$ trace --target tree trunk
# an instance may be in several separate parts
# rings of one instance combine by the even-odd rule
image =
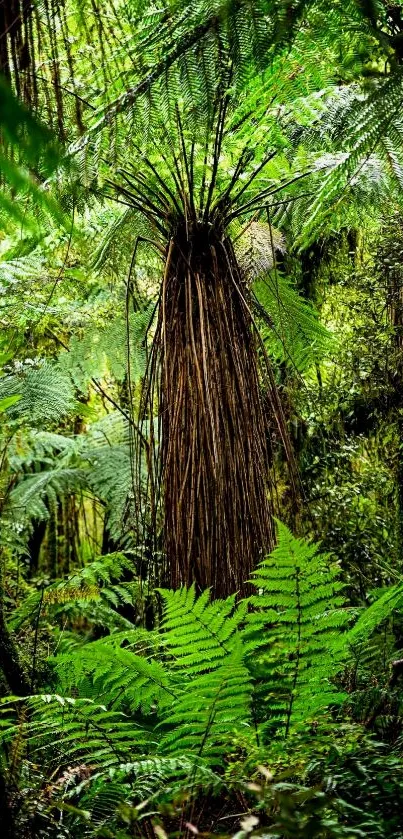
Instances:
[[[161,478],[165,512],[164,537],[170,584],[174,587],[196,583],[199,589],[212,588],[215,596],[226,596],[244,587],[256,562],[273,544],[271,509],[268,487],[269,460],[268,423],[263,409],[256,336],[248,303],[249,293],[229,239],[215,234],[208,225],[195,222],[194,226],[179,228],[168,250],[154,348],[158,358],[160,387]]]
[[[30,686],[20,661],[17,649],[8,628],[4,616],[3,609],[0,605],[0,666],[11,692],[18,696],[27,696],[30,692]]]

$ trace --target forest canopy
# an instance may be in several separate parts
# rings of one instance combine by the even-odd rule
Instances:
[[[403,0],[163,0],[0,0],[0,823],[4,839],[169,839],[195,836],[240,839],[403,839]]]

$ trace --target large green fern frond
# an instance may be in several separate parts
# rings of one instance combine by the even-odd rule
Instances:
[[[371,208],[375,201],[386,206],[392,193],[401,194],[403,183],[402,173],[403,159],[403,124],[401,118],[401,110],[403,99],[402,69],[396,69],[393,73],[380,80],[374,81],[366,90],[356,84],[334,89],[327,100],[327,106],[317,117],[309,128],[304,139],[307,147],[321,149],[317,154],[317,164],[320,168],[325,162],[329,172],[314,177],[315,189],[313,200],[303,203],[305,217],[297,234],[296,245],[306,247],[319,232],[334,224],[344,205],[346,212],[351,205]]]
[[[168,755],[191,754],[199,759],[203,758],[211,765],[220,765],[229,746],[235,741],[237,732],[244,728],[247,735],[249,729],[250,703],[252,684],[250,675],[243,661],[244,652],[239,639],[233,650],[218,666],[208,672],[197,676],[183,686],[180,694],[170,708],[165,708],[165,719],[160,723],[164,733],[158,750]]]
[[[255,611],[248,616],[245,634],[252,654],[251,666],[259,680],[263,680],[263,699],[267,709],[266,730],[286,733],[304,726],[327,706],[341,701],[345,696],[335,688],[332,680],[342,666],[335,650],[335,643],[351,617],[349,610],[344,607],[343,586],[339,579],[339,568],[325,555],[319,553],[316,545],[295,538],[283,524],[277,523],[278,543],[272,554],[261,563],[252,578],[259,593],[250,599]]]
[[[58,656],[55,663],[62,687],[73,686],[79,696],[87,696],[114,709],[129,709],[133,712],[139,709],[145,714],[155,713],[160,702],[165,702],[175,696],[169,673],[161,663],[154,659],[149,660],[146,656],[137,654],[130,649],[119,646],[113,634],[109,639],[93,642],[78,649],[76,654]],[[135,630],[131,639],[133,644]],[[124,633],[125,642],[128,636]]]
[[[71,412],[75,406],[74,389],[69,378],[48,361],[35,369],[27,366],[22,372],[5,375],[0,379],[0,398],[17,395],[21,397],[8,411],[10,418],[22,420],[26,423],[33,425],[56,422]]]
[[[305,371],[315,363],[319,362],[329,352],[332,345],[332,337],[328,330],[321,324],[313,307],[300,296],[287,277],[277,270],[256,281],[254,285],[254,293],[263,311],[259,309],[262,335],[269,353],[274,358],[301,372]]]
[[[11,492],[8,500],[7,511],[17,513],[21,518],[29,521],[34,519],[41,520],[47,519],[51,511],[56,510],[59,499],[72,495],[86,486],[87,482],[85,469],[64,467],[48,471],[46,470],[30,475],[19,482],[15,489]]]
[[[164,612],[162,627],[165,646],[173,658],[173,666],[178,673],[185,673],[193,677],[206,671],[210,672],[221,664],[232,652],[234,646],[237,642],[237,631],[245,616],[247,607],[245,603],[235,607],[235,595],[225,600],[210,601],[210,594],[208,590],[196,598],[195,585],[188,589],[183,588],[176,591],[160,590],[164,601]]]
[[[27,697],[23,700],[9,699],[3,700],[0,707],[0,728],[2,743],[7,743],[14,737],[20,723],[13,721],[20,705],[24,705],[28,712],[24,726],[26,738],[30,745],[31,754],[45,761],[50,773],[55,767],[66,766],[73,761],[89,760],[94,767],[118,765],[125,761],[128,754],[134,751],[141,755],[152,746],[152,739],[147,732],[121,712],[107,711],[105,707],[87,699],[79,699],[52,694],[44,694]]]

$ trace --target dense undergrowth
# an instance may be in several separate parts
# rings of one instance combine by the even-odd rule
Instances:
[[[81,0],[15,0],[0,5],[0,822],[4,839],[166,839],[191,836],[280,839],[403,839],[403,244],[402,3],[287,0],[195,0],[191,3]]]
[[[69,836],[192,835],[224,835],[240,819],[241,835],[322,836],[400,836],[401,744],[399,685],[400,660],[385,666],[394,644],[379,628],[388,626],[403,602],[403,585],[373,593],[373,604],[356,610],[347,606],[339,565],[306,541],[295,539],[284,525],[278,524],[278,545],[252,576],[256,593],[237,603],[235,597],[211,601],[209,591],[197,596],[194,588],[156,591],[161,617],[154,629],[146,630],[120,615],[118,605],[130,602],[130,586],[122,582],[128,563],[117,554],[98,559],[66,579],[55,582],[23,601],[14,613],[11,625],[19,636],[32,637],[39,669],[32,673],[31,695],[3,698],[1,705],[3,768],[18,835]],[[52,653],[45,659],[37,648],[39,628]],[[377,683],[370,677],[375,666],[379,670]]]

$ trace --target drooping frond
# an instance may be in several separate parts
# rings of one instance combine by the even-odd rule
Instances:
[[[317,314],[309,303],[300,296],[289,280],[278,267],[276,263],[276,254],[284,252],[285,242],[278,230],[268,223],[251,221],[236,240],[236,251],[239,262],[252,288],[252,301],[260,326],[260,330],[269,355],[273,358],[301,372],[320,360],[329,348],[331,343],[331,335],[319,321]]]
[[[19,482],[19,483],[9,496],[8,507],[9,511],[19,512],[22,519],[36,519],[40,520],[47,519],[51,510],[55,510],[59,499],[77,492],[86,485],[86,476],[84,470],[74,469],[66,467],[49,471],[42,471],[29,476]]]
[[[302,299],[287,277],[278,270],[271,272],[255,282],[253,290],[260,307],[257,312],[262,324],[261,330],[269,355],[301,372],[308,369],[312,364],[321,360],[331,347],[332,337],[328,330],[321,324],[315,311],[311,305]]]
[[[145,369],[146,357],[145,335],[153,313],[154,305],[150,305],[143,310],[129,315],[127,320],[123,313],[112,319],[110,323],[97,325],[87,329],[82,337],[74,336],[70,340],[68,350],[61,353],[58,366],[64,372],[70,375],[76,387],[84,392],[93,379],[102,379],[104,375],[110,373],[118,383],[125,378],[130,359],[130,373],[133,384],[139,381]]]
[[[355,644],[366,644],[375,630],[397,610],[401,608],[403,601],[403,584],[399,583],[385,590],[371,605],[364,609],[356,622],[346,635],[340,639],[340,644],[346,650],[353,648]]]
[[[85,619],[89,625],[102,626],[111,630],[131,630],[133,624],[118,613],[119,606],[134,606],[134,590],[136,583],[123,581],[125,575],[132,576],[133,562],[121,553],[115,552],[98,558],[72,573],[64,579],[56,580],[27,596],[14,611],[10,623],[13,630],[17,631],[26,623],[34,625],[37,620],[47,616],[59,623],[62,628],[68,623],[74,625],[75,621]]]
[[[152,739],[147,732],[121,712],[109,711],[103,706],[95,703],[90,699],[78,699],[52,694],[46,694],[26,697],[23,701],[29,710],[29,714],[25,727],[25,735],[29,740],[31,753],[38,757],[46,752],[46,762],[50,772],[59,766],[67,767],[73,761],[90,760],[93,766],[109,766],[123,763],[129,751],[142,755]],[[10,740],[18,729],[18,723],[13,723],[13,714],[18,708],[19,701],[15,699],[7,699],[0,704],[1,717],[0,722],[2,741],[6,742]]]
[[[3,187],[0,193],[0,212],[7,227],[11,219],[27,227],[35,228],[37,222],[31,207],[49,212],[59,221],[63,218],[61,211],[57,203],[43,187],[43,181],[54,172],[61,159],[61,153],[50,130],[39,123],[20,101],[15,98],[1,72],[2,60],[2,51],[4,56],[4,33],[2,17],[3,11],[10,3],[2,3],[0,9],[0,136],[2,141],[0,156],[0,177],[3,183]]]
[[[296,210],[304,215],[296,240],[296,245],[303,248],[308,246],[319,232],[339,226],[338,218],[348,215],[350,206],[356,208],[356,212],[369,210],[375,201],[378,205],[388,206],[391,194],[400,195],[403,184],[403,126],[401,118],[401,109],[403,98],[402,74],[400,67],[390,75],[374,81],[365,89],[355,83],[333,90],[327,98],[327,106],[307,130],[304,140],[308,148],[317,149],[317,166],[322,168],[324,163],[329,171],[312,178],[316,188],[311,201],[305,202]]]
[[[98,702],[105,703],[111,708],[124,710],[129,708],[133,713],[139,709],[145,714],[154,713],[159,704],[175,697],[175,691],[171,685],[172,679],[164,666],[154,658],[147,658],[152,641],[137,629],[129,633],[112,634],[109,638],[93,642],[78,649],[76,653],[57,656],[56,664],[62,688],[73,687],[78,696],[88,696]],[[144,654],[136,654],[136,648],[144,648]]]

